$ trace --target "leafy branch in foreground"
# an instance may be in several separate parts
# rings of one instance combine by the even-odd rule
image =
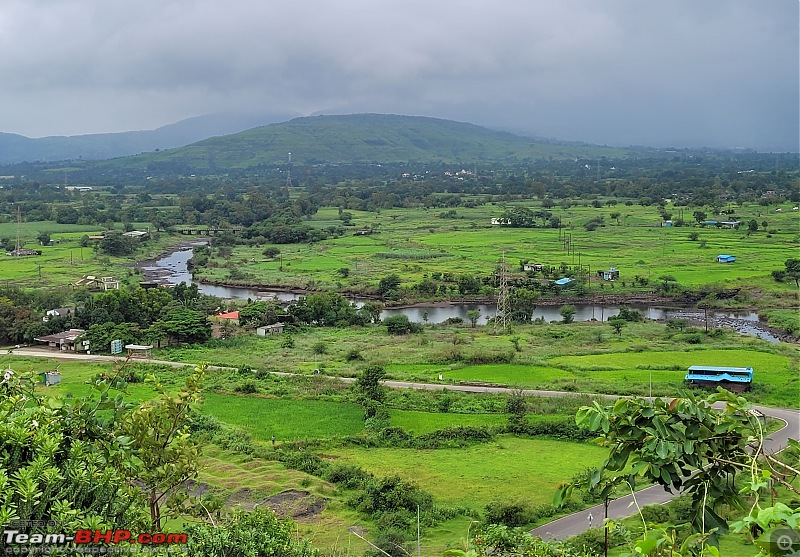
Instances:
[[[179,509],[184,496],[181,487],[198,473],[199,447],[191,438],[189,429],[191,407],[200,401],[203,377],[207,366],[203,364],[195,367],[194,372],[186,377],[184,387],[177,393],[168,393],[152,374],[147,380],[153,383],[159,397],[141,403],[122,424],[122,431],[131,439],[135,456],[140,464],[136,478],[141,482],[148,499],[151,518],[151,527],[156,531],[161,531],[162,505],[165,500],[171,509]]]
[[[774,455],[764,453],[764,433],[762,424],[746,400],[720,388],[718,392],[699,400],[690,395],[672,400],[619,399],[609,408],[596,403],[580,409],[575,417],[578,425],[600,434],[598,442],[609,449],[609,456],[581,487],[573,483],[560,487],[555,497],[556,504],[564,502],[576,487],[592,489],[605,482],[601,497],[607,496],[616,485],[626,484],[632,492],[638,483],[653,483],[661,485],[668,491],[688,494],[692,502],[691,523],[693,534],[683,540],[676,539],[674,528],[648,529],[635,546],[636,554],[655,555],[718,555],[718,535],[728,531],[729,525],[719,513],[720,505],[727,505],[748,515],[734,525],[736,530],[753,526],[751,534],[768,538],[775,530],[784,527],[796,528],[800,520],[800,511],[774,505],[771,511],[761,508],[758,495],[769,488],[769,479],[799,494],[792,482],[798,475],[797,467],[785,463]],[[740,490],[735,480],[743,474],[747,479],[747,486]]]

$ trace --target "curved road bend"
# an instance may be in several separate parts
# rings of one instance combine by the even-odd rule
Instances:
[[[547,539],[562,539],[582,533],[592,527],[601,529],[603,525],[604,509],[603,504],[599,504],[553,521],[531,531],[532,535]],[[667,492],[662,486],[656,485],[635,492],[635,496],[629,495],[610,501],[608,511],[609,518],[618,519],[627,517],[636,513],[636,506],[642,507],[651,504],[662,504],[674,499],[677,495]],[[478,393],[516,393],[544,397],[573,396],[581,393],[540,390],[523,390],[500,387],[434,384],[398,381],[389,380],[384,382],[387,387],[426,390],[447,390]],[[768,453],[775,453],[786,447],[789,438],[800,439],[800,411],[796,410],[756,406],[754,408],[767,416],[781,420],[785,423],[784,427],[770,435],[764,444],[763,450]],[[14,355],[60,359],[76,359],[88,361],[120,361],[120,357],[60,352],[37,348],[21,348],[14,350]],[[195,364],[149,359],[136,361],[180,367]],[[339,378],[346,383],[354,382],[356,378]],[[619,398],[613,395],[594,395],[610,399]],[[293,374],[272,372],[278,375],[291,375]],[[593,518],[590,524],[589,515]]]

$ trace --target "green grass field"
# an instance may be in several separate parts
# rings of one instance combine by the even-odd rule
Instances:
[[[719,284],[728,287],[751,286],[776,292],[779,297],[792,294],[791,285],[777,283],[769,276],[772,270],[781,269],[790,252],[800,247],[796,218],[787,203],[782,213],[756,204],[745,204],[737,210],[737,218],[745,223],[752,219],[768,222],[770,233],[764,230],[748,235],[745,226],[739,230],[711,227],[663,227],[656,206],[623,205],[595,207],[578,205],[565,209],[557,206],[549,210],[567,225],[564,232],[570,235],[573,249],[568,254],[557,230],[548,228],[514,229],[490,225],[490,218],[499,216],[508,207],[515,205],[538,208],[539,201],[516,202],[510,203],[485,203],[473,208],[456,208],[456,219],[437,218],[443,210],[417,208],[384,210],[379,213],[352,211],[354,225],[345,236],[320,242],[314,245],[281,245],[283,272],[278,261],[265,261],[258,248],[237,247],[230,259],[218,261],[219,268],[199,270],[202,276],[216,280],[226,280],[228,268],[235,267],[244,272],[250,283],[303,285],[312,287],[345,288],[358,291],[373,287],[381,277],[394,272],[402,277],[404,284],[411,284],[434,272],[448,272],[489,275],[503,252],[512,270],[518,270],[517,262],[523,259],[554,266],[582,264],[594,271],[614,266],[621,271],[621,280],[613,285],[594,282],[595,295],[631,291],[635,275],[651,280],[651,289],[662,275],[672,275],[679,285],[693,287],[708,284]],[[336,221],[337,210],[323,207],[311,222],[326,227]],[[594,231],[586,231],[582,224],[598,216],[603,216],[607,225]],[[715,256],[722,253],[736,255],[735,264],[717,264]],[[351,231],[375,226],[375,233],[369,236],[353,236]],[[669,205],[665,208],[674,214],[687,209]],[[349,269],[349,276],[343,279],[336,271],[342,268]],[[690,240],[690,233],[698,233],[697,240]],[[619,212],[619,219],[611,219],[610,214]]]
[[[137,253],[131,257],[110,257],[98,254],[92,246],[82,247],[80,243],[82,236],[103,233],[103,227],[60,224],[50,221],[39,222],[23,223],[22,238],[26,248],[42,251],[40,256],[18,257],[5,256],[0,267],[0,283],[9,286],[17,286],[26,288],[57,287],[68,287],[85,275],[107,276],[112,275],[124,281],[138,282],[140,277],[134,273],[133,264],[139,260],[153,257],[179,242],[180,238],[161,235],[157,240],[152,239],[143,244]],[[16,223],[0,223],[0,237],[12,238],[16,237]],[[39,233],[49,233],[55,245],[49,246],[39,246],[36,238]],[[137,223],[141,229],[149,225],[145,223]]]
[[[202,411],[217,417],[220,421],[237,427],[249,433],[258,441],[269,442],[273,434],[279,440],[317,439],[322,438],[343,437],[356,434],[363,431],[363,410],[359,405],[333,402],[305,400],[291,400],[253,396],[242,396],[213,393],[205,393]]]
[[[535,505],[549,504],[557,485],[590,466],[600,464],[606,453],[604,449],[588,444],[561,441],[519,438],[503,435],[492,442],[459,449],[418,450],[414,449],[352,448],[330,451],[341,460],[359,465],[378,475],[398,475],[417,484],[434,495],[443,504],[482,510],[488,502],[494,500],[503,501],[524,500]]]
[[[522,388],[617,394],[649,395],[651,382],[653,395],[677,397],[686,387],[684,377],[690,365],[750,366],[756,371],[751,399],[766,405],[800,407],[800,375],[797,352],[790,343],[773,344],[725,330],[714,336],[700,336],[700,344],[687,343],[685,338],[656,323],[629,323],[618,337],[606,323],[586,322],[568,325],[556,324],[516,326],[513,333],[503,334],[489,327],[429,325],[420,335],[390,336],[382,326],[343,329],[312,328],[293,336],[294,348],[282,348],[282,338],[244,335],[203,347],[172,348],[158,353],[160,358],[191,363],[202,361],[236,367],[246,364],[256,369],[308,374],[318,367],[330,375],[355,376],[365,365],[383,365],[391,378],[409,381],[434,382],[456,383],[480,381]],[[472,358],[484,358],[493,354],[510,359],[509,363],[470,364]],[[347,353],[357,349],[365,360],[361,362],[347,361]],[[315,355],[312,348],[320,343],[326,345],[326,354]],[[519,338],[520,352],[514,351],[511,339]]]

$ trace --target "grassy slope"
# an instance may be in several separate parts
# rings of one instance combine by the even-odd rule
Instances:
[[[254,365],[282,369],[286,364],[301,368],[311,356],[310,346],[323,340],[333,349],[326,358],[341,360],[352,345],[364,348],[368,364],[385,353],[387,342],[396,358],[391,374],[401,377],[424,377],[441,372],[449,379],[456,377],[524,384],[539,381],[573,381],[581,389],[587,384],[646,388],[650,367],[684,366],[694,362],[750,364],[757,368],[756,377],[768,388],[796,385],[798,367],[789,347],[775,347],[753,339],[742,339],[732,335],[687,352],[668,338],[662,325],[637,324],[625,329],[622,339],[610,334],[607,324],[585,324],[519,327],[515,332],[522,339],[518,365],[431,364],[429,360],[450,346],[453,333],[460,330],[465,343],[455,347],[466,351],[511,346],[508,335],[496,335],[487,328],[429,327],[422,336],[388,337],[381,327],[344,330],[314,330],[295,336],[296,348],[288,351],[279,347],[278,339],[240,338],[214,349],[171,351],[188,361],[228,359],[235,354]],[[436,495],[440,504],[464,506],[480,511],[491,499],[522,499],[534,504],[548,503],[553,486],[603,458],[604,450],[587,444],[502,436],[494,442],[467,448],[431,451],[348,448],[325,449],[328,456],[358,464],[379,475],[395,473],[415,481]],[[359,431],[362,426],[360,408],[331,402],[208,393],[204,408],[224,422],[251,431],[256,441],[266,442],[274,430],[280,440],[316,437],[336,438]],[[268,495],[288,489],[304,489],[332,499],[318,520],[301,522],[300,530],[325,549],[355,543],[348,539],[347,528],[361,521],[324,482],[285,469],[277,463],[254,461],[209,448],[204,459],[205,467],[200,479],[226,494],[244,487]],[[455,424],[491,424],[506,419],[501,414],[465,415],[392,410],[391,423],[421,433]],[[97,372],[110,370],[110,364],[58,363],[64,381],[61,386],[48,388],[51,393],[86,393],[84,381]],[[426,555],[436,555],[466,535],[466,520],[460,519],[444,523],[426,532],[423,542]],[[0,365],[42,371],[53,368],[53,361],[1,355]],[[680,388],[684,371],[653,370],[656,391]],[[138,400],[153,395],[148,385],[131,385],[131,400]],[[169,385],[174,389],[182,374],[168,371]],[[655,352],[629,351],[649,344]],[[345,372],[356,372],[340,362],[335,365]],[[587,383],[596,375],[604,376],[605,381]],[[606,337],[598,342],[598,331],[605,331]]]
[[[604,449],[588,444],[539,439],[528,439],[502,435],[492,442],[461,449],[418,450],[414,449],[352,448],[336,449],[330,452],[345,461],[357,464],[381,476],[397,474],[416,483],[433,494],[437,501],[445,505],[462,506],[481,511],[490,500],[523,500],[535,505],[549,504],[557,485],[590,466],[600,464],[606,453]]]
[[[263,164],[285,164],[289,151],[296,163],[368,161],[373,162],[438,162],[538,159],[544,157],[564,158],[573,156],[616,157],[626,154],[623,150],[604,147],[563,145],[541,142],[507,133],[494,131],[470,124],[430,118],[375,114],[321,116],[302,118],[252,129],[236,134],[212,138],[181,148],[123,158],[101,164],[119,167],[144,167],[155,162],[180,162],[195,168],[246,168]]]

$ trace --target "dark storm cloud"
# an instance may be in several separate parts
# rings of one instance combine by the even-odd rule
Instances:
[[[506,0],[482,1],[302,0],[265,2],[261,0],[7,0],[0,5],[0,104],[0,130],[33,135],[70,134],[150,128],[199,114],[231,110],[310,113],[385,112],[428,115],[531,131],[543,136],[617,144],[743,146],[764,149],[797,150],[798,106],[798,3],[794,0],[776,0],[765,3],[737,0],[643,2],[639,0]]]

